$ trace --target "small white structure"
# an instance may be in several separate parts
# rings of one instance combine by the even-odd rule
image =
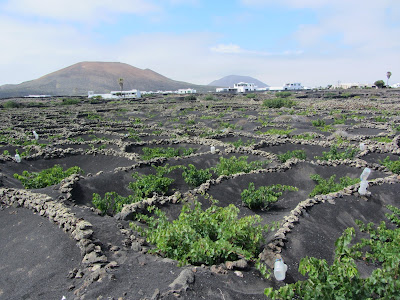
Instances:
[[[283,86],[283,90],[299,90],[303,89],[303,86],[299,83],[287,83]]]
[[[232,87],[224,88],[216,88],[216,92],[228,92],[245,93],[251,91],[256,91],[257,89],[257,87],[253,84],[255,83],[251,83],[239,82],[241,83],[236,83],[232,89]]]
[[[392,85],[391,84],[391,88],[400,88],[400,83],[397,83]]]
[[[125,98],[123,99],[141,98],[141,93],[139,90],[133,89],[134,90],[126,91],[111,91],[111,93],[107,94],[94,94],[94,92],[93,91],[89,91],[88,94],[88,98],[91,98],[99,96],[103,98],[104,99],[118,99]]]
[[[177,94],[192,94],[196,93],[196,90],[188,88],[189,89],[178,89]]]

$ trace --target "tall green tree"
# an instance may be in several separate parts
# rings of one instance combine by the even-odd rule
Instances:
[[[379,81],[375,81],[374,84],[375,86],[379,88],[383,88],[385,85],[384,81],[382,80],[377,80]]]

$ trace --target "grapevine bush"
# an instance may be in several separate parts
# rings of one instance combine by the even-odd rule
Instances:
[[[197,169],[194,165],[190,164],[189,163],[188,167],[185,167],[183,172],[182,173],[183,178],[186,183],[190,186],[193,187],[197,187],[204,183],[208,180],[211,179],[212,175],[209,169]]]
[[[336,175],[333,175],[328,179],[327,180],[323,178],[318,174],[314,174],[309,176],[311,179],[317,182],[317,184],[309,195],[311,197],[322,194],[328,194],[334,192],[340,191],[346,187],[357,183],[360,182],[360,178],[351,178],[347,176],[339,178],[339,183],[335,183]]]
[[[156,208],[154,210],[155,217],[142,214],[137,216],[138,220],[146,223],[148,227],[144,229],[131,223],[131,226],[145,236],[148,242],[153,244],[157,247],[152,252],[160,253],[164,256],[180,261],[182,265],[190,263],[196,265],[205,264],[209,265],[221,263],[228,260],[236,260],[243,256],[247,259],[252,259],[259,253],[260,247],[263,240],[263,233],[269,229],[269,225],[259,226],[261,219],[259,216],[250,216],[238,218],[239,209],[232,204],[226,207],[220,207],[213,203],[210,208],[203,210],[199,202],[196,200],[192,208],[187,202],[183,207],[177,220],[171,221],[168,220],[165,213]]]
[[[228,158],[220,157],[220,161],[215,168],[211,168],[217,173],[218,176],[225,175],[230,175],[241,172],[248,173],[253,170],[260,169],[264,167],[268,162],[264,161],[255,161],[248,163],[247,160],[248,156],[241,156],[238,158],[234,156]]]
[[[143,155],[140,157],[144,160],[148,160],[153,158],[162,157],[167,157],[186,156],[194,153],[196,149],[190,148],[186,149],[182,147],[175,149],[171,147],[164,148],[162,147],[151,148],[147,147],[142,147]]]
[[[280,185],[262,186],[256,190],[253,181],[249,185],[248,189],[243,190],[241,194],[242,202],[251,209],[269,209],[270,205],[278,201],[279,197],[282,195],[282,191],[288,190],[289,191],[297,191],[298,189],[292,186]]]
[[[336,146],[331,146],[330,151],[328,152],[324,151],[320,157],[319,156],[315,156],[315,159],[324,160],[337,160],[350,159],[354,158],[358,151],[357,149],[348,148],[344,151],[343,152],[339,152]]]
[[[390,170],[392,172],[398,174],[400,174],[400,159],[399,159],[396,161],[392,161],[388,155],[383,161],[380,161],[380,163]]]
[[[22,176],[16,173],[12,176],[17,179],[20,180],[23,186],[28,189],[35,189],[42,188],[60,183],[64,179],[69,176],[73,174],[83,174],[83,170],[76,166],[70,168],[65,171],[63,169],[60,165],[54,165],[52,168],[46,169],[39,172],[33,172],[23,171]]]
[[[326,260],[306,257],[300,260],[299,271],[303,276],[308,276],[307,280],[285,285],[277,290],[268,287],[265,291],[265,295],[273,299],[282,299],[286,300],[299,299],[400,299],[400,253],[399,249],[400,239],[400,209],[393,206],[387,206],[392,213],[386,215],[396,229],[389,229],[384,221],[378,227],[372,223],[366,225],[360,221],[355,221],[362,232],[369,235],[369,238],[362,238],[360,242],[349,246],[355,235],[355,228],[347,228],[335,244],[335,255],[333,264],[329,266]],[[356,261],[373,263],[378,267],[366,278],[360,276]]]
[[[285,153],[277,155],[278,156],[278,160],[282,163],[283,163],[290,159],[294,157],[299,159],[304,160],[306,159],[306,154],[304,150],[292,150],[294,151],[289,151]]]

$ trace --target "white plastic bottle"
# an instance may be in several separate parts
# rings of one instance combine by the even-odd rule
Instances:
[[[32,131],[35,139],[38,140],[39,138],[39,137],[35,130]]]
[[[363,196],[367,194],[368,182],[366,180],[362,180],[360,184],[360,186],[358,190],[359,194]]]
[[[15,160],[18,164],[19,163],[21,162],[21,158],[19,154],[17,154],[19,153],[15,154]]]
[[[276,259],[275,263],[274,264],[274,275],[277,281],[283,281],[285,278],[286,277],[287,265],[285,264],[284,263],[282,259]]]
[[[369,168],[365,168],[361,174],[360,176],[360,180],[362,181],[366,181],[368,178],[371,172],[371,169]]]
[[[366,147],[364,143],[360,143],[359,147],[360,149],[360,151],[362,151],[366,150]]]
[[[211,153],[214,154],[216,149],[214,148],[216,147],[212,146],[210,148]]]

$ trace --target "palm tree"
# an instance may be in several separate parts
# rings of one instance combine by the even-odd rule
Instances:
[[[389,70],[386,75],[387,77],[387,87],[388,85],[389,87],[388,82],[392,74]]]
[[[119,78],[118,81],[118,85],[119,83],[121,94],[123,89],[123,85],[124,79],[123,78]]]

